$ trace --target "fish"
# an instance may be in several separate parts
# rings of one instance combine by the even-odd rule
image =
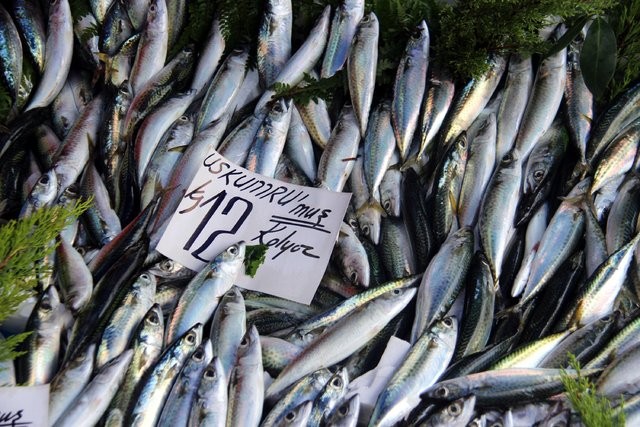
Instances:
[[[426,85],[425,77],[428,66],[428,55],[430,44],[429,30],[425,21],[421,21],[408,42],[403,56],[398,67],[393,87],[393,96],[391,112],[391,119],[400,157],[403,162],[407,159],[413,135],[417,126],[421,103]]]
[[[355,33],[349,55],[347,59],[347,72],[349,88],[349,92],[356,116],[360,125],[361,136],[365,137],[374,91],[377,66],[379,30],[379,23],[375,13],[372,12],[362,17]]]
[[[211,317],[219,301],[234,283],[243,265],[246,245],[242,241],[228,247],[218,255],[191,280],[181,295],[174,310],[168,320],[165,341],[165,345],[169,345],[189,330],[191,326],[199,321],[203,324]]]
[[[24,111],[28,111],[36,108],[48,106],[62,89],[70,70],[73,53],[73,29],[71,9],[68,0],[56,0],[51,3],[50,7],[46,34],[44,66],[42,76],[35,92],[30,98],[29,102]]]
[[[257,49],[257,55],[258,69],[261,86],[268,89],[273,83],[291,55],[291,40],[293,13],[292,4],[291,0],[271,0],[266,3],[265,11],[262,15],[259,30]]]

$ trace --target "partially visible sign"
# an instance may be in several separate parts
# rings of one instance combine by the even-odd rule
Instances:
[[[293,185],[253,173],[228,161],[216,151],[206,157],[169,224],[157,247],[158,251],[197,272],[210,260],[227,247],[241,240],[245,241],[247,245],[263,244],[269,246],[265,262],[258,270],[254,278],[244,275],[237,282],[238,286],[285,298],[306,304],[310,303],[324,273],[350,199],[350,193],[338,193],[316,188]]]
[[[49,384],[44,385],[25,387],[0,387],[0,427],[18,427],[27,426],[39,427],[49,425],[48,413],[49,405]]]

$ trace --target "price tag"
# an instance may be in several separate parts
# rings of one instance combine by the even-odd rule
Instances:
[[[0,387],[0,427],[25,427],[32,426],[37,427],[49,425],[48,415],[49,397],[49,385],[23,387]]]
[[[219,253],[232,244],[242,240],[248,245],[263,244],[269,246],[264,264],[260,266],[254,279],[243,274],[235,284],[241,287],[266,293],[306,304],[310,303],[324,273],[350,199],[350,193],[338,193],[321,189],[290,184],[256,174],[232,163],[215,151],[206,157],[171,220],[157,247],[159,252],[193,270],[198,271]]]

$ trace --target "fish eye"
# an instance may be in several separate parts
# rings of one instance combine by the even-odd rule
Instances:
[[[171,260],[166,260],[160,264],[160,269],[167,272],[172,270],[172,268],[173,264]]]
[[[145,280],[150,280],[150,276],[146,273],[144,273],[140,275],[140,277],[141,279],[147,281]]]
[[[277,103],[273,108],[273,109],[275,112],[280,113],[284,111],[284,110],[281,104],[279,103]]]
[[[544,176],[544,171],[539,169],[539,170],[534,171],[533,176],[536,181],[540,181]]]
[[[453,322],[451,318],[452,317],[446,317],[443,321],[444,325],[448,327],[452,327],[453,326]]]
[[[391,206],[390,201],[388,200],[384,202],[383,207],[385,210],[389,210]]]
[[[50,180],[49,176],[45,174],[40,177],[39,182],[44,185],[48,184]]]
[[[246,336],[244,337],[243,337],[241,342],[240,345],[240,346],[244,347],[248,345],[249,343],[249,341]]]
[[[445,398],[449,395],[448,390],[446,387],[447,386],[440,386],[435,392],[435,396],[439,398]]]
[[[157,8],[155,4],[151,4],[149,7],[148,11],[152,13],[155,13],[157,10]]]
[[[205,371],[205,373],[204,375],[208,378],[214,378],[216,377],[216,373],[215,369],[209,368]]]
[[[349,278],[352,283],[356,283],[358,279],[358,275],[355,271],[350,274]]]
[[[371,20],[370,15],[366,15],[362,18],[361,22],[366,23],[370,22]]]
[[[189,118],[187,117],[189,116],[184,115],[183,114],[180,118],[181,121],[186,122],[187,122]]]
[[[357,221],[355,219],[351,219],[349,220],[349,224],[352,228],[356,229],[357,227]]]
[[[43,299],[40,306],[42,310],[46,311],[50,311],[52,310],[52,306],[50,301],[49,298],[44,298],[46,299]]]
[[[513,160],[513,154],[509,152],[510,153],[505,154],[502,160],[503,163],[510,162]]]
[[[344,404],[338,408],[338,412],[342,417],[346,417],[349,413],[349,408],[348,404]]]
[[[189,333],[186,338],[186,342],[189,344],[194,344],[196,341],[196,337],[194,333]]]
[[[362,230],[365,235],[369,235],[370,233],[370,229],[368,225],[364,225],[363,227],[362,225]]]
[[[342,378],[336,377],[332,380],[331,385],[335,388],[341,388],[343,384]]]
[[[457,403],[452,403],[448,408],[449,413],[452,415],[456,416],[460,414],[461,412],[461,408],[459,404]]]
[[[296,415],[294,411],[289,411],[285,416],[285,420],[288,422],[292,422],[296,419]]]
[[[194,352],[193,356],[194,360],[199,361],[203,360],[204,355],[204,351],[200,348],[199,348]]]
[[[396,296],[401,294],[401,290],[399,289],[395,289],[392,291],[394,296],[395,294]]]
[[[150,316],[148,318],[149,323],[153,324],[154,325],[158,325],[160,320],[156,312],[154,311],[155,312],[151,312]]]
[[[238,248],[235,244],[227,249],[227,253],[228,253],[233,256],[235,256],[239,253]]]

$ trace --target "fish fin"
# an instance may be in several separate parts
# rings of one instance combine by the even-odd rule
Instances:
[[[100,61],[104,63],[108,63],[108,60],[109,62],[111,58],[108,54],[101,52],[95,52],[95,53]]]
[[[580,113],[580,115],[583,119],[587,120],[589,124],[592,124],[593,122],[593,118],[586,115],[582,113]]]
[[[452,208],[454,221],[457,221],[458,211],[458,202],[455,197],[451,190],[448,193],[449,202],[450,202]]]
[[[166,151],[171,152],[175,152],[184,153],[187,147],[187,145],[180,145],[172,147],[171,147]]]

